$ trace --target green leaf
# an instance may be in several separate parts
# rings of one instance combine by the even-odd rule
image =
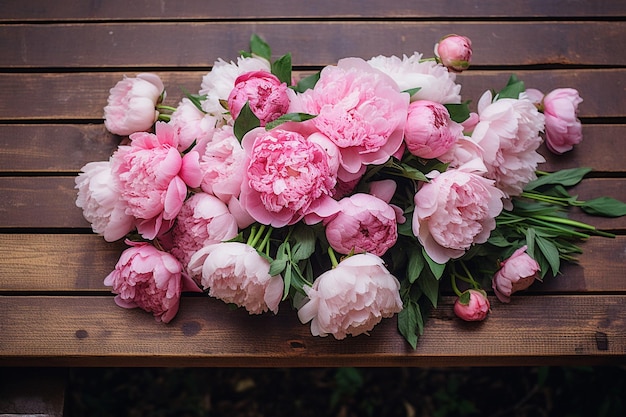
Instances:
[[[592,168],[585,167],[579,168],[565,169],[541,176],[535,180],[526,185],[525,190],[532,190],[545,185],[560,185],[568,187],[578,184],[583,178],[587,174],[592,171]]]
[[[243,136],[251,130],[260,126],[260,122],[257,116],[251,110],[248,102],[246,102],[235,121],[233,129],[235,135],[237,139],[241,142]]]
[[[286,83],[287,85],[291,85],[292,63],[291,54],[287,53],[289,54],[284,55],[277,60],[271,64],[271,72],[282,82]]]
[[[412,283],[419,277],[423,270],[426,264],[423,256],[421,250],[416,247],[411,247],[408,251],[408,262],[406,274],[408,275],[409,282]]]
[[[445,270],[446,264],[439,264],[432,260],[428,254],[426,253],[425,249],[422,248],[422,253],[429,266],[430,269],[436,279],[440,279],[443,274],[444,270]]]
[[[273,276],[278,275],[282,273],[285,269],[288,261],[285,259],[274,259],[270,264],[269,276]]]
[[[471,293],[468,291],[464,291],[459,297],[459,303],[461,303],[463,305],[469,305],[471,297]]]
[[[313,89],[315,85],[320,78],[320,72],[317,72],[304,78],[299,81],[293,89],[297,92],[302,93],[307,90],[309,89]]]
[[[536,234],[534,229],[532,228],[527,228],[525,232],[526,243],[527,247],[527,253],[532,257],[536,259],[534,255],[535,255],[535,248]]]
[[[470,117],[470,111],[468,103],[452,104],[446,104],[444,105],[448,111],[452,120],[458,123],[460,123],[466,120]]]
[[[289,122],[301,122],[306,121],[312,119],[317,116],[305,113],[288,113],[281,116],[277,119],[273,121],[266,123],[265,128],[266,130],[270,130],[284,123]]]
[[[404,93],[408,93],[410,97],[411,97],[419,91],[421,90],[421,87],[415,87],[417,88],[413,88],[402,91]]]
[[[311,228],[299,223],[293,231],[292,237],[295,242],[292,247],[292,261],[297,263],[302,260],[307,259],[314,253],[315,249],[316,239],[315,234]]]
[[[259,56],[266,59],[266,60],[271,61],[271,49],[269,45],[257,35],[253,34],[250,40],[250,52],[255,55]]]
[[[581,205],[581,209],[590,215],[610,217],[620,217],[626,215],[626,203],[623,202],[610,197],[601,197],[586,201]]]
[[[497,99],[509,98],[518,99],[520,94],[525,90],[525,84],[514,75],[511,75],[507,84],[497,95],[496,98]]]
[[[284,273],[283,276],[284,287],[283,300],[285,300],[289,294],[290,288],[291,288],[292,274],[292,269],[293,268],[290,267],[286,268]]]
[[[418,286],[422,290],[424,294],[430,301],[435,308],[438,302],[439,290],[439,281],[436,277],[429,273],[423,273],[417,281]]]
[[[555,276],[557,275],[560,269],[560,259],[559,252],[557,248],[550,240],[536,236],[536,242],[538,247],[546,259],[549,264],[553,274]]]
[[[404,163],[403,162],[400,166],[402,171],[402,175],[407,178],[415,180],[420,181],[428,182],[429,181],[425,174],[421,171],[411,166]]]
[[[416,349],[418,338],[418,322],[421,321],[421,314],[418,303],[406,302],[403,309],[398,315],[398,330],[411,346],[414,349]]]

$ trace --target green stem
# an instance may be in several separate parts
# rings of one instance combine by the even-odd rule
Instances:
[[[551,216],[536,215],[534,218],[551,222],[567,225],[585,230],[589,230],[594,232],[596,234],[606,237],[615,237],[614,235],[609,233],[598,230],[597,228],[591,225],[573,220],[566,218]]]
[[[171,106],[163,105],[158,105],[157,104],[156,109],[160,111],[161,110],[165,110],[172,111],[172,112],[177,110],[177,108]]]
[[[337,266],[338,266],[339,262],[338,262],[334,251],[330,245],[329,246],[327,251],[331,261],[333,268]]]
[[[457,274],[456,273],[452,273],[451,276],[451,282],[452,288],[456,295],[460,297],[462,294],[462,293],[459,289],[456,283],[456,278]]]

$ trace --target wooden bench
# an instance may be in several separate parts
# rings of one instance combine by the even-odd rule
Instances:
[[[485,322],[469,324],[455,318],[451,308],[454,298],[444,294],[439,307],[432,313],[415,351],[397,333],[395,318],[383,322],[371,334],[336,342],[333,338],[315,338],[287,306],[277,315],[250,316],[244,311],[232,311],[219,300],[187,295],[175,320],[164,326],[142,311],[117,308],[103,279],[112,269],[125,245],[107,242],[93,234],[75,203],[74,177],[86,162],[107,159],[120,140],[105,130],[102,117],[109,89],[126,74],[150,71],[160,74],[166,85],[169,103],[175,106],[182,94],[179,87],[195,92],[216,58],[235,59],[254,32],[269,42],[277,56],[292,51],[295,68],[305,74],[347,56],[403,55],[417,50],[429,55],[439,36],[455,32],[472,38],[474,45],[473,67],[458,77],[464,98],[476,102],[483,90],[502,87],[513,72],[531,87],[547,91],[559,87],[576,87],[584,100],[580,110],[585,140],[573,151],[561,157],[549,157],[542,170],[587,166],[597,169],[574,190],[582,200],[601,195],[626,198],[626,21],[626,3],[563,0],[508,3],[497,1],[410,0],[393,2],[319,0],[305,3],[286,0],[221,2],[29,1],[5,0],[0,7],[0,304],[0,363],[5,381],[18,375],[38,379],[34,368],[133,366],[182,367],[359,366],[481,366],[626,364],[626,219],[589,218],[577,212],[574,217],[618,234],[615,239],[595,237],[584,243],[579,265],[568,265],[561,276],[536,285],[507,305],[499,305]],[[59,415],[58,411],[19,408],[5,399],[0,412]],[[51,373],[62,380],[64,372]]]

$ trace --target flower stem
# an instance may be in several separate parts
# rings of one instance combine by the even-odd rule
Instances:
[[[331,261],[333,268],[337,266],[338,266],[339,262],[338,263],[336,255],[335,253],[331,246],[328,246],[328,250],[327,251]]]

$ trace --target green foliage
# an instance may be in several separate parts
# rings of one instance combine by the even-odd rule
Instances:
[[[260,127],[260,121],[256,115],[251,110],[248,101],[246,103],[235,120],[233,128],[234,133],[236,138],[241,142],[241,141],[246,133],[255,128]]]

